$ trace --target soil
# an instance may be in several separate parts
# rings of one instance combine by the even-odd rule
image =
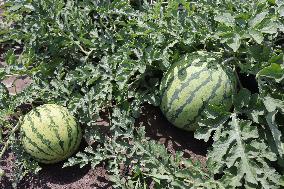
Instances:
[[[206,155],[209,144],[204,142],[205,141],[198,140],[194,138],[194,132],[187,132],[183,130],[173,126],[164,116],[158,107],[154,107],[150,105],[147,105],[142,108],[142,114],[138,121],[138,122],[142,122],[146,129],[146,136],[154,140],[159,141],[159,143],[164,144],[170,153],[174,154],[178,151],[182,151],[184,153],[184,157],[189,158],[193,160],[198,160],[204,165],[206,162]]]
[[[87,189],[92,188],[105,189],[109,189],[113,188],[111,184],[108,180],[108,174],[102,165],[92,169],[89,165],[82,168],[76,167],[61,168],[64,163],[57,163],[59,164],[47,165],[43,165],[41,170],[38,175],[30,175],[24,178],[19,184],[18,188],[37,189],[35,188],[50,189],[48,188],[57,189],[63,189],[82,188]],[[146,129],[146,136],[154,140],[156,140],[165,145],[170,153],[174,154],[178,151],[183,151],[185,157],[190,158],[194,161],[199,160],[204,166],[206,161],[206,154],[209,144],[205,143],[194,138],[193,133],[184,131],[177,128],[168,122],[159,109],[159,108],[147,105],[142,108],[142,113],[139,119],[137,119],[137,123],[142,122]],[[4,177],[0,178],[0,188],[4,188],[7,189],[12,188],[12,184],[9,178],[12,177],[13,159],[14,159],[12,154],[7,152],[2,163],[1,161],[0,167],[7,173]],[[32,81],[27,77],[24,76],[20,77],[11,77],[1,82],[8,87],[10,93],[14,94],[24,89]],[[2,56],[0,51],[0,67],[5,65]],[[86,144],[82,144],[80,149],[83,150]]]

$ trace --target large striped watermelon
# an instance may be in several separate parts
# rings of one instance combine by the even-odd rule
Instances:
[[[27,152],[38,161],[46,164],[55,163],[65,159],[72,155],[75,152],[79,145],[82,137],[81,129],[79,125],[77,125],[74,117],[70,114],[66,108],[58,105],[52,104],[45,104],[34,109],[27,114],[24,118],[21,126],[22,138],[22,143],[24,148]]]
[[[172,66],[162,79],[160,88],[161,94],[161,110],[168,120],[174,125],[185,130],[194,131],[198,126],[197,122],[201,119],[201,115],[205,108],[210,104],[220,105],[223,104],[228,110],[231,106],[232,102],[232,94],[235,89],[235,82],[234,75],[229,73],[227,69],[226,72],[220,64],[220,56],[216,53],[210,53],[202,51],[198,51],[190,54],[180,61],[172,65]]]

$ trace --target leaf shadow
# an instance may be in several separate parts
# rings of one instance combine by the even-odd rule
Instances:
[[[145,127],[146,132],[146,136],[154,140],[159,141],[159,143],[164,144],[170,153],[174,154],[178,151],[182,151],[185,158],[190,158],[194,160],[199,160],[203,164],[205,164],[207,151],[210,146],[210,142],[207,143],[203,141],[194,138],[194,133],[183,130],[176,127],[171,124],[164,116],[159,108],[149,105],[145,105],[142,109],[142,113],[140,117],[137,122],[138,123],[142,122]]]
[[[42,188],[47,189],[52,188],[53,184],[60,185],[68,185],[72,183],[75,183],[81,179],[86,175],[88,174],[91,168],[91,166],[89,165],[82,168],[78,167],[80,166],[75,166],[62,168],[64,163],[65,162],[58,162],[60,163],[52,164],[39,164],[42,168],[37,175],[29,175],[22,180],[24,181],[20,183],[19,188]],[[84,142],[82,142],[79,148],[79,149],[83,149],[88,145]]]

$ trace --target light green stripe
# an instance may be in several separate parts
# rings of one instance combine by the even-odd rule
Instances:
[[[165,93],[166,92],[168,87],[172,85],[175,79],[176,79],[174,75],[174,69],[175,67],[171,69],[166,73],[167,74],[163,77],[166,78],[162,80],[161,85],[162,87],[160,91],[161,91],[161,97],[164,97]],[[187,66],[183,68],[178,71],[178,75],[181,75],[184,71],[185,73],[186,69],[191,65],[187,65]],[[169,80],[168,82],[166,81]]]
[[[64,148],[64,141],[62,141],[59,134],[58,127],[57,127],[55,122],[51,114],[50,108],[49,110],[47,107],[43,107],[43,109],[47,112],[51,123],[47,126],[53,130],[58,141],[58,143],[60,147],[61,148],[63,153],[65,153]]]
[[[36,143],[29,138],[25,133],[23,133],[24,135],[24,140],[26,140],[26,142],[24,142],[24,146],[28,147],[28,144],[32,145],[32,146],[38,150],[40,152],[44,154],[46,155],[44,156],[54,156],[48,153],[44,150],[40,148],[37,144],[38,143]],[[27,148],[27,151],[34,151],[29,148]]]
[[[78,125],[77,124],[76,131],[76,136],[74,146],[70,149],[75,150],[76,150],[76,147],[77,149],[80,144],[82,135],[80,126]]]
[[[32,130],[36,135],[39,140],[45,145],[46,145],[48,149],[57,154],[60,154],[54,150],[51,146],[52,146],[52,142],[47,139],[40,133],[38,131],[34,126],[34,124],[31,117],[30,118],[31,114],[30,114],[26,116],[26,120],[31,124],[29,124],[31,129],[32,129]]]
[[[61,109],[60,111],[63,116],[63,118],[65,121],[67,126],[68,138],[69,140],[67,145],[66,143],[66,147],[65,149],[66,153],[68,151],[70,151],[72,143],[74,139],[74,137],[72,135],[73,132],[72,131],[73,129],[71,128],[75,127],[69,124],[73,121],[71,117],[70,116],[72,115],[68,115],[69,113],[70,112],[65,112],[67,111]],[[75,126],[76,128],[76,125]]]
[[[168,104],[169,107],[171,107],[173,103],[176,99],[179,99],[179,95],[181,92],[181,91],[185,90],[186,86],[187,88],[193,80],[198,80],[200,77],[201,73],[204,73],[206,70],[208,73],[208,68],[205,66],[204,68],[190,75],[186,81],[181,85],[180,89],[176,90],[175,91],[174,93],[169,100],[171,101]],[[189,67],[188,69],[190,69]]]
[[[47,159],[47,157],[46,159],[47,155],[43,153],[39,154],[40,152],[32,150],[30,147],[28,150],[30,155],[35,159],[40,162],[44,163],[48,163],[53,162],[57,160],[59,159],[57,158],[51,158]],[[45,157],[46,158],[41,158],[41,157]]]
[[[219,76],[217,84],[213,89],[211,92],[211,95],[204,101],[203,101],[202,105],[199,109],[197,115],[190,120],[187,120],[186,123],[189,121],[190,121],[190,122],[195,124],[200,117],[202,112],[203,112],[206,107],[208,107],[209,103],[214,99],[214,97],[218,96],[217,90],[221,88],[222,86],[222,80],[223,72],[221,72],[220,76]],[[185,128],[189,128],[191,125],[192,124],[187,124],[183,127]]]
[[[177,108],[176,113],[171,115],[173,121],[176,120],[174,121],[178,120],[181,115],[181,114],[184,110],[185,107],[190,104],[195,97],[199,90],[203,87],[205,87],[204,85],[209,83],[212,79],[212,73],[211,75],[209,71],[209,77],[208,77],[201,83],[200,84],[194,91],[192,91],[186,100],[184,104],[180,105],[178,109]],[[191,115],[187,116],[189,117],[193,116]]]

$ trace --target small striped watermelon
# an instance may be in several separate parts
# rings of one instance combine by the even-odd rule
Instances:
[[[160,87],[161,97],[161,109],[163,113],[170,122],[177,127],[190,131],[194,131],[198,126],[198,122],[201,118],[201,115],[205,108],[210,104],[218,105],[223,104],[228,109],[230,109],[232,102],[232,94],[237,86],[233,74],[223,68],[220,64],[220,55],[216,53],[212,53],[201,51],[197,51],[186,56],[183,60],[176,63],[175,62],[162,79]]]
[[[46,104],[36,108],[31,111],[25,116],[21,125],[22,139],[22,143],[25,150],[33,157],[39,162],[49,164],[58,162],[63,160],[67,158],[73,154],[77,149],[80,143],[82,136],[81,128],[76,122],[74,117],[70,114],[66,108],[58,105],[52,104]]]

